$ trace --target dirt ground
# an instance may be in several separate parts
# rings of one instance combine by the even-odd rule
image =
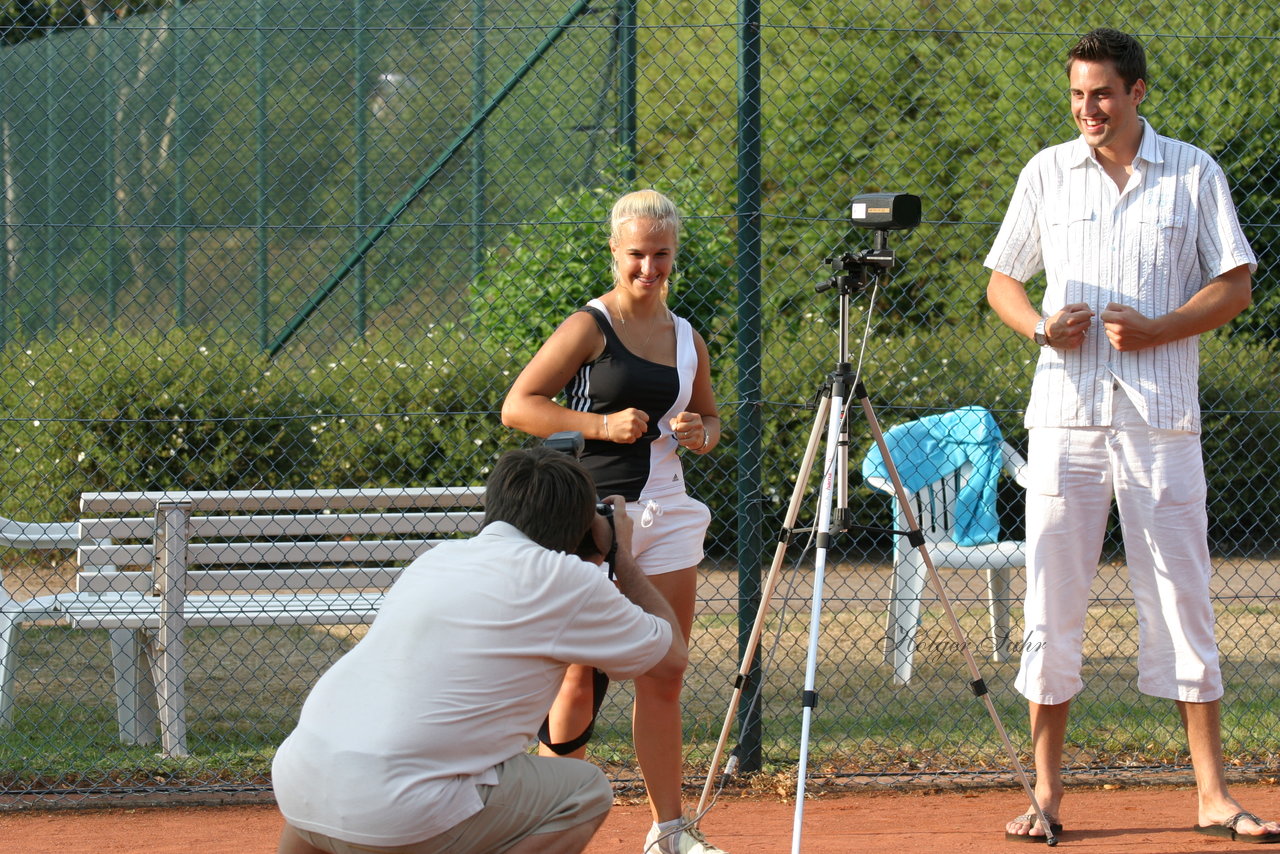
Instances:
[[[804,854],[846,854],[865,850],[882,854],[925,854],[1033,850],[1004,840],[1002,824],[1025,806],[1020,792],[1005,790],[957,791],[926,793],[857,792],[825,795],[807,801],[801,826]],[[272,854],[282,821],[274,806],[193,807],[189,806],[99,810],[70,809],[0,813],[0,853],[15,854]],[[1206,837],[1189,831],[1195,819],[1194,792],[1187,787],[1124,786],[1070,790],[1062,812],[1065,829],[1058,847],[1073,851],[1127,854],[1220,853],[1263,850],[1257,846]],[[792,850],[795,805],[782,799],[755,796],[722,798],[701,822],[709,839],[733,854],[783,854]],[[639,854],[649,819],[646,806],[629,801],[617,804],[589,848],[587,854]],[[1233,793],[1249,809],[1266,817],[1280,816],[1280,786],[1254,783],[1234,786]]]

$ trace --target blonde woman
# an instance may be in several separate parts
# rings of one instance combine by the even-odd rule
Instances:
[[[679,211],[669,199],[652,189],[623,195],[612,208],[610,242],[614,280],[612,289],[569,316],[547,340],[517,378],[504,402],[502,417],[505,425],[544,438],[558,431],[580,431],[586,439],[582,462],[591,471],[599,495],[622,494],[635,523],[633,549],[638,565],[673,607],[687,642],[693,618],[699,565],[710,515],[706,506],[686,494],[680,453],[709,454],[720,440],[720,423],[712,387],[708,351],[701,335],[667,308],[668,281],[675,269],[680,229]],[[724,854],[683,818],[681,794],[683,756],[681,678],[635,680],[634,746],[647,790],[654,821],[645,844],[645,854]],[[571,668],[548,720],[549,739],[563,754],[581,757],[592,716],[593,674],[589,668]]]

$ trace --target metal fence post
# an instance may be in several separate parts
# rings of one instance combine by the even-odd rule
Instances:
[[[485,127],[478,127],[474,136],[472,150],[472,197],[471,201],[472,235],[472,278],[477,279],[483,274],[485,257],[485,216],[486,196]],[[484,108],[486,89],[486,75],[485,0],[474,0],[473,15],[472,71],[473,79],[473,119],[479,119]]]
[[[9,338],[8,317],[10,309],[9,299],[10,267],[12,260],[10,254],[10,211],[9,207],[10,165],[9,124],[5,109],[9,101],[9,94],[6,90],[7,69],[0,62],[0,349],[7,345]]]
[[[619,142],[626,160],[623,177],[629,185],[636,179],[637,136],[637,34],[638,19],[637,0],[620,0],[619,23],[619,95],[618,102]]]
[[[737,415],[739,626],[739,655],[745,656],[761,593],[762,513],[761,502],[763,445],[761,419],[761,240],[760,0],[742,0],[739,42],[737,219],[738,223],[737,267],[739,284],[737,359],[739,408]],[[739,760],[745,772],[761,768],[761,688],[758,661],[752,663],[752,674],[739,714]]]
[[[355,237],[358,241],[368,224],[368,206],[367,202],[368,184],[367,172],[368,166],[369,100],[372,89],[368,64],[369,36],[365,0],[354,0],[355,29],[355,92],[354,105],[356,155],[354,174]],[[367,330],[367,266],[363,258],[355,269],[355,331],[358,339],[363,339]]]
[[[174,224],[175,256],[174,261],[176,286],[174,320],[177,327],[185,327],[188,322],[187,290],[188,267],[187,248],[188,231],[187,227],[188,209],[186,201],[187,189],[186,114],[188,75],[188,35],[186,31],[183,0],[174,0],[173,11],[167,13],[173,22],[175,67],[173,151],[174,173]]]
[[[102,54],[105,68],[101,78],[105,83],[104,114],[102,118],[106,144],[103,188],[105,192],[104,205],[107,222],[106,232],[107,248],[107,316],[108,328],[114,331],[118,318],[120,289],[121,285],[119,271],[122,257],[118,236],[120,222],[114,189],[119,152],[118,148],[116,114],[117,82],[118,72],[116,67],[118,26],[108,20],[97,28],[105,40]]]
[[[268,189],[269,171],[267,143],[268,105],[266,42],[267,23],[266,0],[256,0],[254,7],[255,18],[254,43],[256,93],[255,104],[254,148],[256,196],[255,203],[255,223],[257,254],[256,264],[258,340],[260,348],[265,350],[268,346],[270,317],[269,194]]]
[[[42,40],[42,51],[45,55],[45,72],[44,115],[45,133],[43,150],[44,156],[44,188],[43,211],[44,221],[41,227],[44,281],[41,295],[47,302],[47,306],[32,305],[35,318],[43,311],[46,315],[35,329],[55,333],[58,322],[58,302],[57,247],[58,233],[54,225],[58,207],[55,200],[58,190],[55,141],[59,138],[58,109],[57,63],[59,59],[54,38],[47,37]]]

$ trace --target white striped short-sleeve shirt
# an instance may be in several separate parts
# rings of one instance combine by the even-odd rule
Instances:
[[[1208,154],[1194,146],[1158,135],[1143,118],[1143,135],[1128,184],[1121,190],[1098,163],[1083,138],[1042,150],[1023,168],[999,234],[984,264],[1022,283],[1044,270],[1046,283],[1041,310],[1045,317],[1072,303],[1087,303],[1094,312],[1093,325],[1082,347],[1073,350],[1041,349],[1025,419],[1026,426],[1110,426],[1111,396],[1119,385],[1151,427],[1196,432],[1201,428],[1198,394],[1199,336],[1144,350],[1121,352],[1111,347],[1099,315],[1110,302],[1129,305],[1148,318],[1163,315],[1181,306],[1212,279],[1243,264],[1256,270],[1256,259],[1240,227],[1224,173]]]

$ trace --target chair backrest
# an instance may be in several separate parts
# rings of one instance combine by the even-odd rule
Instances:
[[[78,524],[74,522],[28,522],[0,516],[0,548],[9,548],[20,550],[72,549],[78,546],[81,540]],[[3,562],[0,562],[0,609],[22,609],[22,600],[15,599],[5,584]]]
[[[927,543],[932,544],[955,544],[955,529],[957,518],[957,499],[973,475],[974,466],[966,461],[956,470],[927,484],[908,496],[910,508]],[[1001,441],[1002,470],[1025,488],[1025,460],[1019,452],[1006,442]],[[865,477],[866,485],[893,496],[893,485],[887,478]],[[902,509],[896,502],[895,522],[902,531],[910,527]],[[911,548],[903,537],[896,537],[895,549],[900,552]]]
[[[956,503],[958,494],[967,484],[973,472],[973,466],[966,462],[956,471],[930,483],[910,496],[910,508],[926,541],[931,544],[953,542],[957,508]],[[897,514],[898,524],[904,529],[909,526],[902,509],[898,505]],[[899,537],[899,548],[908,548],[904,539]]]

